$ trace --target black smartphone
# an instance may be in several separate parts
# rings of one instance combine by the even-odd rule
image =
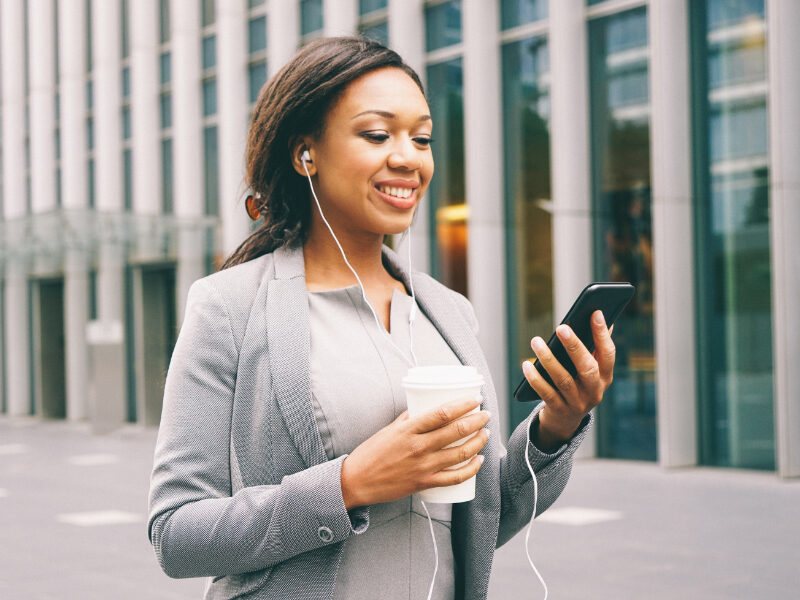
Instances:
[[[633,296],[636,288],[631,284],[626,282],[596,282],[586,286],[560,323],[569,325],[591,353],[595,348],[590,323],[591,315],[597,310],[602,310],[608,328],[614,323]],[[554,356],[567,370],[572,375],[576,375],[576,369],[560,340],[554,331],[547,344]],[[522,403],[540,400],[539,394],[531,387],[524,376],[514,393],[515,398]],[[555,387],[551,378],[539,360],[532,358],[531,362],[546,381]]]

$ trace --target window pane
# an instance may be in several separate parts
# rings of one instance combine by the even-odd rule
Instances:
[[[432,145],[436,171],[428,192],[434,241],[432,248],[432,268],[434,276],[451,288],[465,294],[467,290],[467,208],[465,194],[462,59],[457,59],[429,66],[427,70],[428,94],[436,142]]]
[[[129,41],[128,0],[121,0],[120,11],[120,15],[121,21],[120,25],[121,57],[122,59],[129,57],[130,46]]]
[[[130,94],[130,68],[126,66],[122,70],[121,76],[122,88],[122,95],[123,99],[129,98]]]
[[[129,212],[132,208],[132,196],[133,192],[132,183],[132,152],[130,148],[125,148],[123,151],[123,191],[124,209]]]
[[[700,457],[703,464],[744,468],[775,469],[775,460],[771,293],[766,37],[763,0],[694,0],[691,6],[694,60],[697,64],[694,90],[697,215],[698,352],[700,383]]]
[[[257,18],[249,20],[248,26],[249,28],[249,53],[257,52],[266,49],[266,16],[262,16]]]
[[[208,116],[216,114],[217,108],[216,85],[216,79],[214,78],[203,81],[203,115]]]
[[[548,7],[547,0],[502,0],[501,7],[501,25],[502,29],[507,29],[546,18],[548,15]]]
[[[323,29],[323,11],[322,0],[301,0],[300,6],[301,16],[301,35],[305,35]]]
[[[383,9],[387,7],[387,0],[359,0],[359,14],[362,15],[378,10]]]
[[[219,216],[218,189],[218,149],[217,130],[216,126],[204,128],[204,164],[205,186],[205,215]]]
[[[129,105],[122,108],[122,129],[123,139],[127,140],[131,138],[131,114]]]
[[[425,8],[426,46],[426,51],[431,51],[461,42],[461,0],[451,0],[448,2]]]
[[[216,39],[213,35],[202,38],[202,68],[205,69],[213,68],[216,64]]]
[[[94,174],[95,170],[94,165],[94,159],[89,157],[87,164],[87,173],[89,192],[89,208],[95,208],[95,194],[96,196],[95,187],[95,179]]]
[[[255,102],[263,85],[265,84],[267,76],[267,65],[265,60],[249,65],[249,80],[250,102]]]
[[[169,129],[172,125],[172,111],[171,94],[167,93],[160,96],[160,113],[161,129]]]
[[[656,460],[656,402],[653,315],[652,247],[649,95],[647,83],[648,72],[647,9],[641,8],[590,21],[589,27],[590,85],[591,112],[595,275],[599,281],[630,281],[636,288],[636,294],[616,326],[614,336],[617,349],[614,384],[608,391],[598,411],[599,451],[604,457]]]
[[[162,139],[162,212],[165,214],[172,214],[173,210],[173,168],[172,141],[170,138]]]
[[[266,0],[248,0],[248,8],[254,8],[258,6],[264,5]]]
[[[360,28],[360,32],[363,36],[377,41],[384,45],[388,46],[388,21],[381,21],[381,22],[365,27]]]
[[[202,26],[204,27],[213,24],[215,21],[215,0],[202,0]]]
[[[160,84],[168,84],[171,80],[171,52],[165,52],[160,55]]]
[[[86,122],[87,124],[87,138],[88,150],[94,150],[94,129],[93,118],[89,117]]]
[[[504,154],[508,271],[507,281],[510,311],[509,330],[511,382],[515,385],[520,379],[520,363],[531,357],[530,338],[535,334],[547,337],[552,331],[554,321],[553,308],[552,234],[549,118],[550,114],[549,77],[549,55],[546,37],[534,37],[504,45],[502,51]],[[512,401],[511,416],[513,427],[529,414],[530,407]]]
[[[170,40],[170,29],[171,25],[170,20],[170,11],[169,0],[159,0],[159,9],[160,13],[159,18],[159,35],[160,43],[164,43]]]

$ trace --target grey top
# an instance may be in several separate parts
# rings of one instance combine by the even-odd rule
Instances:
[[[309,293],[311,387],[315,419],[329,460],[348,454],[358,445],[399,416],[407,407],[401,380],[411,364],[409,326],[408,319],[413,299],[396,289],[391,300],[390,321],[391,339],[398,348],[393,347],[385,330],[379,326],[363,299],[359,286]],[[336,578],[334,599],[426,598],[434,568],[434,553],[428,521],[419,497],[414,495],[396,501],[369,506],[370,526],[365,532],[347,539]],[[439,554],[439,566],[432,598],[439,600],[453,600],[455,593],[451,525],[452,504],[426,504],[431,516]],[[414,352],[420,366],[462,364],[424,313],[418,312],[413,327]]]

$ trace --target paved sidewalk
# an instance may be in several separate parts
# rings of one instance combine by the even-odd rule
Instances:
[[[800,598],[800,481],[782,482],[772,474],[708,469],[665,471],[651,464],[597,460],[577,462],[569,486],[556,505],[535,523],[530,544],[534,560],[549,587],[552,600],[673,599]],[[160,571],[146,536],[145,520],[148,482],[156,431],[132,426],[104,436],[92,435],[87,425],[0,417],[0,600],[103,599],[196,599],[202,597],[204,580],[171,580]],[[543,590],[524,556],[524,530],[497,552],[490,589],[491,599],[544,598]]]

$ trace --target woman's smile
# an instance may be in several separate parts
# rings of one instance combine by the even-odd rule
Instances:
[[[418,199],[416,191],[419,186],[418,182],[412,180],[394,179],[393,180],[383,181],[378,183],[374,186],[382,199],[392,206],[401,210],[407,210],[413,208],[416,204]]]

